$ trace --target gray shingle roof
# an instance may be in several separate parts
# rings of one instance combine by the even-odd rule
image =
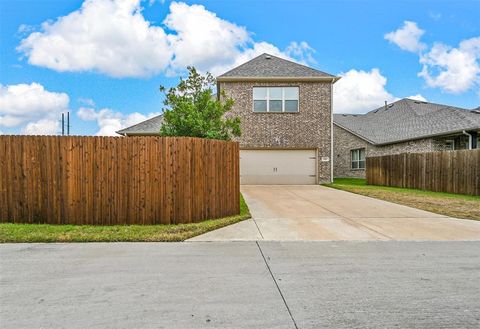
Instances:
[[[480,114],[469,110],[445,105],[417,101],[409,99],[402,99],[387,106],[387,108],[381,107],[365,114],[354,115],[348,114],[334,114],[334,123],[339,126],[357,135],[374,144],[386,144],[438,135],[448,134],[465,130],[480,130]]]
[[[163,122],[163,115],[159,115],[149,119],[140,123],[124,129],[117,131],[118,134],[125,135],[154,135],[159,134],[161,126]]]
[[[218,78],[227,78],[236,77],[240,78],[251,77],[305,77],[336,78],[333,75],[287,60],[271,55],[265,53],[219,76]]]

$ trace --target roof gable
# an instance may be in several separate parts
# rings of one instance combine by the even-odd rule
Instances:
[[[118,131],[116,133],[126,136],[129,135],[156,135],[160,133],[161,126],[163,122],[163,115],[159,115],[134,125]]]
[[[268,54],[264,53],[243,64],[242,64],[223,74],[218,77],[221,81],[222,78],[258,78],[262,77],[275,78],[336,78],[335,76],[309,67],[301,64]]]
[[[374,144],[388,144],[408,140],[424,138],[433,136],[458,132],[464,130],[473,130],[480,129],[480,114],[469,110],[450,106],[406,99],[402,99],[387,106],[384,106],[364,114],[355,115],[345,114],[334,114],[334,123],[339,126]]]

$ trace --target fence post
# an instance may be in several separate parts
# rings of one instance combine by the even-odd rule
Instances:
[[[210,214],[221,217],[239,214],[239,180],[238,166],[239,158],[238,143],[194,138],[129,137],[41,136],[0,136],[0,222],[63,224],[119,225],[160,223],[165,224],[194,222],[211,218]],[[226,154],[233,154],[232,161],[225,161]],[[195,147],[196,143],[208,147]]]

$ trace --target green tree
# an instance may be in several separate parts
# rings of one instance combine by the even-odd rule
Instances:
[[[171,88],[167,91],[165,87],[161,86],[159,90],[165,94],[163,118],[164,119],[160,133],[163,136],[186,136],[225,140],[229,140],[234,136],[241,136],[240,122],[240,118],[226,115],[232,108],[234,102],[231,98],[227,98],[222,90],[222,95],[223,101],[218,100],[214,95],[212,90],[215,86],[215,80],[211,74],[202,75],[198,73],[194,67],[188,67],[189,74],[187,79],[181,79],[180,83],[175,87]]]

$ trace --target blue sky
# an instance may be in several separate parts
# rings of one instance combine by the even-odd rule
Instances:
[[[0,8],[0,133],[52,134],[60,132],[59,121],[61,113],[69,110],[72,114],[72,133],[81,135],[102,134],[108,135],[124,126],[136,123],[162,111],[162,96],[158,90],[159,85],[171,86],[176,83],[187,65],[194,65],[202,70],[218,74],[264,52],[292,59],[330,73],[344,76],[335,86],[334,103],[336,112],[363,113],[382,105],[385,100],[391,101],[410,96],[471,109],[480,105],[480,1],[257,1],[249,0],[172,2],[129,0],[48,1],[30,0],[1,0]]]

